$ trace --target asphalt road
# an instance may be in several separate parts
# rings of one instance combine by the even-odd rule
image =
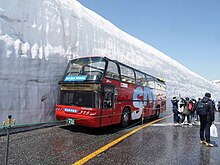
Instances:
[[[61,165],[63,164],[67,165],[72,164],[92,153],[94,157],[90,156],[85,162],[85,164],[94,165],[92,164],[109,165],[119,165],[123,164],[131,165],[135,164],[160,165],[170,164],[179,165],[183,164],[198,165],[220,165],[220,159],[219,138],[210,138],[215,145],[215,146],[211,148],[199,143],[199,123],[193,126],[183,125],[185,126],[174,126],[172,121],[173,117],[169,117],[153,124],[149,124],[154,120],[146,120],[143,124],[139,120],[137,125],[134,121],[130,128],[122,129],[117,126],[106,127],[98,129],[93,129],[85,127],[67,125],[51,127],[18,133],[10,135],[10,142],[8,163],[12,165],[47,164]],[[0,136],[0,164],[5,164],[6,142],[6,136]],[[145,127],[125,138],[102,152],[100,148],[104,147],[108,144],[112,144],[113,141],[145,125]],[[220,116],[218,112],[216,112],[216,119],[215,123],[220,133]],[[171,114],[168,110],[165,114],[161,114],[160,119]],[[101,153],[96,155],[95,151]]]

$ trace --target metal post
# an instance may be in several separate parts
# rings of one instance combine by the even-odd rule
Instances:
[[[10,129],[6,128],[7,132],[7,137],[6,150],[5,161],[5,165],[8,165],[8,160],[9,146],[9,130]]]
[[[11,121],[12,115],[8,115],[8,127],[11,127]]]
[[[9,146],[9,129],[11,126],[11,117],[13,116],[9,115],[8,116],[8,127],[6,127],[7,133],[7,137],[6,150],[5,161],[5,165],[8,165],[8,160]]]

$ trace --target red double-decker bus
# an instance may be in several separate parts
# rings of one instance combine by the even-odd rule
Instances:
[[[59,104],[56,105],[56,118],[59,120],[68,120],[74,124],[92,127],[100,127],[119,123],[124,127],[128,126],[129,122],[144,117],[158,117],[160,113],[166,111],[166,86],[164,81],[160,79],[133,68],[114,60],[104,57],[93,56],[91,57],[84,57],[72,60],[69,63],[65,74],[59,83],[60,87],[60,95]]]

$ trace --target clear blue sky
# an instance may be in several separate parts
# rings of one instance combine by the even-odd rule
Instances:
[[[209,80],[220,80],[220,0],[77,0],[82,4],[111,22],[120,29],[137,38],[161,51],[172,58],[176,60],[194,72]]]

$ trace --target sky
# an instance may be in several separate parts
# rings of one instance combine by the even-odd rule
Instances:
[[[109,21],[122,30],[159,50],[168,56],[179,62],[192,71],[208,80],[220,80],[220,0],[78,0],[82,5],[90,9]]]

